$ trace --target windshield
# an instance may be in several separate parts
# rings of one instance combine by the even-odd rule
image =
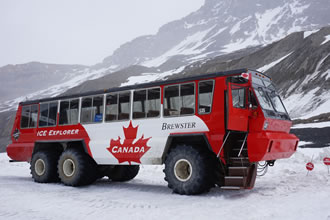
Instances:
[[[255,91],[257,98],[258,99],[260,104],[263,109],[269,110],[273,111],[274,110],[269,99],[264,91],[259,87],[260,88],[255,90]]]
[[[272,117],[278,117],[282,118],[289,119],[288,113],[287,112],[278,94],[275,93],[276,89],[269,77],[265,77],[263,74],[257,73],[253,73],[252,76],[252,85],[254,89],[256,96],[263,111],[267,116]]]
[[[285,107],[283,105],[281,100],[279,96],[274,94],[270,94],[268,93],[272,103],[273,103],[273,105],[276,111],[282,113],[287,113]]]

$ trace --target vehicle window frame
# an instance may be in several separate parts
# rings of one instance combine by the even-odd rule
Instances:
[[[279,95],[275,93],[274,96],[275,97],[277,97],[280,102],[282,107],[283,107],[284,111],[284,112],[276,110],[278,109],[276,108],[272,98],[272,95],[268,93],[271,93],[267,91],[266,93],[275,111],[276,112],[280,114],[287,114],[288,116],[288,113]]]
[[[188,82],[176,84],[168,85],[164,86],[163,91],[163,107],[162,112],[164,118],[175,117],[180,117],[191,116],[196,114],[196,82],[194,81],[190,82]],[[179,88],[179,96],[178,94],[179,100],[179,107],[178,112],[180,113],[177,115],[165,115],[165,89],[173,86],[178,86]],[[181,85],[186,85],[189,84],[193,84],[194,86],[194,95],[193,93],[194,99],[194,109],[193,107],[194,112],[191,114],[181,114],[182,103],[181,102]]]
[[[132,116],[132,120],[142,120],[147,119],[160,118],[161,116],[161,106],[162,108],[161,99],[161,87],[157,86],[158,87],[152,87],[139,89],[133,90],[132,95],[132,110],[131,114]],[[134,93],[139,91],[143,91],[144,89],[146,92],[146,100],[145,109],[145,117],[138,118],[134,118]],[[149,107],[147,103],[148,103],[149,99],[149,90],[154,90],[157,89],[159,93],[159,105],[158,103],[159,110],[159,114],[156,116],[148,116]]]
[[[37,104],[32,104],[26,105],[22,105],[22,109],[20,119],[20,129],[29,129],[38,128],[38,124],[39,110],[39,103]],[[22,118],[23,108],[26,107],[28,106],[30,111],[29,110],[28,126],[26,127],[22,127]],[[33,127],[30,126],[30,121],[32,117],[31,118],[32,114],[32,106],[37,106],[38,111],[37,114],[37,120],[35,126]]]
[[[67,99],[59,100],[58,111],[58,126],[65,126],[72,125],[76,125],[80,123],[80,119],[81,103],[81,97],[76,97],[78,98]],[[69,110],[71,111],[71,102],[73,100],[78,100],[78,106],[77,123],[74,123],[60,124],[61,110],[60,112],[61,106],[61,102],[68,101],[69,103]],[[72,121],[71,118],[71,112],[70,113],[70,121]]]
[[[47,102],[39,103],[39,107],[38,124],[38,128],[39,128],[56,127],[57,125],[58,118],[59,102],[57,101],[50,101],[52,102]],[[47,124],[46,126],[40,126],[40,122],[41,110],[41,105],[44,105],[42,104],[46,104],[48,105],[48,109]],[[51,103],[55,103],[57,104],[56,107],[56,114],[55,125],[48,125],[50,113],[50,105]]]
[[[126,91],[106,93],[105,95],[104,112],[104,123],[111,123],[116,122],[127,121],[131,119],[132,118],[132,114],[133,108],[132,110],[133,105],[132,104],[133,101],[132,96],[133,98],[132,91],[130,90],[124,90]],[[129,93],[129,115],[128,119],[119,119],[119,100],[120,94],[124,94],[122,93]],[[117,102],[116,104],[117,106],[116,111],[117,109],[116,119],[114,120],[106,120],[107,100],[108,95],[117,95],[117,99],[116,97]]]
[[[247,109],[247,91],[248,87],[242,86],[240,86],[232,84],[231,87],[231,100],[232,98],[231,103],[232,107],[238,109]],[[235,90],[239,90],[237,91],[243,90],[244,94],[243,98],[243,102],[244,106],[238,106],[240,107],[234,106],[233,99],[234,101],[233,96],[233,91]],[[240,98],[239,94],[240,95],[238,91],[238,95]],[[240,104],[240,102],[237,103]],[[235,87],[237,88],[232,88]]]
[[[99,124],[104,122],[104,118],[105,104],[104,94],[97,94],[99,95],[87,96],[81,97],[81,101],[79,113],[79,120],[81,124]],[[94,105],[94,98],[97,97],[98,97],[102,99],[102,105],[100,109],[103,111],[102,116],[102,120],[97,122],[96,123],[93,119],[93,112],[92,112]],[[91,117],[89,122],[82,122],[82,112],[83,108],[82,106],[84,97],[85,98],[91,98],[91,113],[90,117]]]
[[[271,101],[267,94],[268,93],[264,91],[262,87],[258,87],[253,89],[255,90],[254,92],[256,96],[256,98],[260,107],[264,110],[267,111],[274,111],[275,113],[275,110]],[[261,90],[268,101],[270,105],[270,107],[273,109],[268,109],[263,107],[263,106],[260,102],[259,98],[257,94],[257,91],[258,93],[260,89]]]
[[[211,113],[212,111],[213,106],[214,94],[215,85],[215,81],[214,79],[210,79],[208,80],[202,80],[198,82],[198,104],[197,102],[198,114],[201,115],[206,115]],[[200,110],[199,105],[200,107],[200,94],[199,87],[200,83],[207,82],[209,81],[212,81],[212,88],[211,101],[210,110],[209,112],[205,112],[203,113],[198,110]]]
[[[157,89],[159,92],[159,100],[158,98],[159,102],[158,106],[159,108],[159,112],[158,116],[148,117],[149,107],[150,106],[146,105],[146,115],[147,115],[146,119],[159,118],[161,117],[162,106],[161,101],[162,103],[162,92],[161,87],[157,86],[158,87],[153,87],[147,88],[147,100],[145,101],[149,101],[149,90],[153,90]]]

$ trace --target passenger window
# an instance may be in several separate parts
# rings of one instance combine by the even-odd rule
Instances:
[[[123,93],[119,93],[119,98],[118,113],[118,120],[125,120],[129,119],[130,107],[130,92],[125,92]]]
[[[215,80],[210,80],[208,81],[203,81],[199,82],[199,86],[198,90],[199,98],[198,110],[199,114],[207,114],[211,112],[213,100],[214,81]]]
[[[48,122],[48,126],[55,126],[57,122],[57,114],[58,102],[53,102],[49,104],[49,113]]]
[[[29,126],[29,120],[30,116],[31,106],[24,106],[22,107],[21,120],[21,128],[28,128]]]
[[[239,89],[235,88],[236,89],[232,88],[232,103],[233,107],[238,108],[245,108],[245,90],[247,89],[243,88],[237,88]]]
[[[32,105],[24,106],[22,107],[21,120],[21,128],[35,128],[37,124],[38,114],[38,110],[39,106],[36,104],[37,105]]]
[[[60,104],[60,112],[59,123],[60,125],[73,124],[77,124],[78,122],[78,115],[79,103],[79,99],[73,99],[75,100],[65,101],[61,101]]]
[[[180,85],[180,96],[181,100],[180,102],[181,104],[180,115],[187,115],[194,114],[195,104],[195,87],[194,83],[189,83],[191,84],[184,84]]]
[[[81,123],[90,123],[92,120],[92,98],[88,97],[89,98],[82,98],[81,115]]]
[[[106,121],[125,120],[129,119],[130,111],[130,92],[121,92],[123,93],[115,94],[110,94],[106,96],[106,114],[105,119]]]
[[[106,96],[106,110],[105,121],[113,121],[118,119],[118,94],[110,94]]]
[[[147,116],[148,118],[153,117],[158,117],[160,114],[160,108],[161,104],[160,97],[160,88],[157,88],[153,89],[148,89],[147,98],[147,106],[146,104]]]
[[[175,86],[169,86],[165,87],[164,92],[164,116],[178,116],[180,113],[180,103],[179,90],[179,86],[177,85],[173,85]]]
[[[31,116],[29,122],[29,128],[35,128],[37,124],[38,114],[38,105],[32,105],[31,108]]]
[[[103,121],[103,96],[94,96],[96,97],[91,97],[83,98],[82,101],[81,121],[83,123],[90,123],[94,122],[98,123]]]
[[[79,103],[79,99],[73,99],[75,100],[70,100],[70,124],[76,124],[78,123],[78,119]]]
[[[155,88],[151,89],[134,91],[133,102],[133,119],[144,118],[148,117],[146,118],[158,117],[160,114],[160,104],[161,106],[160,97],[160,88]]]
[[[194,114],[195,110],[195,87],[194,83],[190,83],[188,84],[184,84],[172,86],[165,87],[164,92],[164,116],[168,116],[189,115]]]
[[[51,103],[46,103],[40,104],[39,123],[39,127],[54,126],[56,125],[57,115],[57,102],[53,102]]]
[[[46,103],[42,103],[44,104],[40,104],[40,110],[39,123],[39,127],[43,127],[48,126],[48,118],[49,110],[48,105],[50,104]]]
[[[147,94],[146,90],[137,90],[139,91],[134,91],[133,102],[133,119],[144,118],[146,117],[146,113],[145,108],[146,110],[146,104]]]
[[[94,122],[98,123],[103,121],[103,96],[96,96],[94,97],[93,98],[93,105],[92,118],[93,122]]]
[[[60,104],[60,111],[59,124],[62,125],[69,124],[70,119],[69,108],[69,101],[61,101]]]

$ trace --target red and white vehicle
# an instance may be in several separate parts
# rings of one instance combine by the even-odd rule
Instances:
[[[34,181],[42,183],[60,181],[66,185],[77,186],[89,184],[106,175],[113,181],[126,181],[135,177],[139,170],[139,164],[165,164],[165,179],[174,192],[181,194],[197,194],[207,191],[216,184],[224,188],[253,188],[256,177],[258,161],[265,161],[267,165],[273,165],[275,160],[289,157],[297,150],[298,138],[289,132],[292,124],[285,108],[270,78],[261,73],[246,69],[208,74],[185,78],[110,89],[69,96],[43,99],[23,102],[19,104],[12,132],[12,143],[7,148],[7,152],[12,161],[26,161],[31,163],[31,171]]]

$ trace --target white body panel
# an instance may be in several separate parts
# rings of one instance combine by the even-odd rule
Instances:
[[[127,128],[131,121],[134,128],[138,126],[136,138],[133,142],[134,143],[143,136],[145,139],[150,138],[146,144],[151,148],[140,158],[141,164],[162,164],[161,158],[163,154],[168,137],[172,133],[190,133],[205,132],[210,131],[206,125],[199,117],[193,115],[191,116],[185,116],[165,118],[161,117],[160,118],[140,119],[111,122],[105,122],[98,124],[84,124],[83,126],[88,134],[90,139],[89,146],[94,160],[99,164],[119,164],[119,162],[107,148],[109,148],[111,140],[117,140],[119,136],[121,144],[124,142],[125,137],[123,128]],[[127,161],[120,164],[129,164]],[[132,164],[137,164],[133,162]]]

